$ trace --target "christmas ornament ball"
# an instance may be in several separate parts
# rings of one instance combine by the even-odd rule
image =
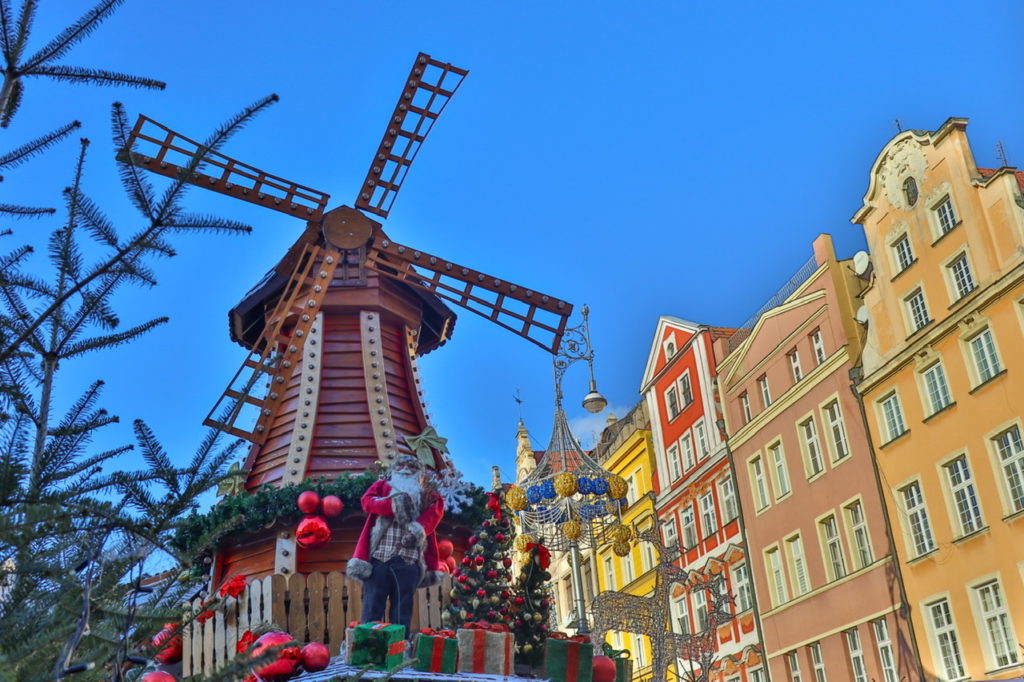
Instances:
[[[512,511],[519,511],[524,510],[527,506],[527,497],[526,492],[521,488],[516,486],[512,486],[505,492],[505,499],[506,503]]]
[[[496,595],[492,595],[489,599],[490,603],[494,604],[498,604],[500,601],[500,597]]]
[[[177,682],[177,678],[169,673],[162,671],[151,671],[144,674],[140,681],[141,682]]]
[[[502,563],[506,568],[511,567],[512,563],[512,559],[507,557],[503,559],[502,558]]]
[[[572,519],[571,520],[564,522],[561,527],[562,532],[569,540],[578,540],[582,534],[582,525],[578,520]]]
[[[495,536],[495,540],[499,543],[504,543],[507,538],[507,536],[503,533],[496,533]]]
[[[301,653],[299,647],[292,646],[279,649],[276,660],[254,671],[257,676],[264,680],[286,680],[294,674],[300,661]],[[293,640],[292,636],[287,633],[278,631],[264,634],[257,639],[251,651],[251,656],[255,658],[264,653],[268,648],[281,646]]]
[[[609,496],[614,499],[623,499],[626,495],[627,489],[627,485],[623,477],[613,474],[607,477],[608,493]]]
[[[523,653],[528,653],[533,650],[533,645],[532,645],[528,643],[522,645],[521,649]]]
[[[300,656],[301,666],[308,672],[317,672],[326,668],[330,660],[330,654],[327,646],[319,642],[311,642],[301,649]]]
[[[314,491],[309,490],[301,493],[297,499],[297,506],[300,511],[305,514],[312,514],[316,513],[320,506],[321,502],[320,496]]]
[[[556,493],[560,496],[565,497],[569,497],[575,494],[578,490],[578,486],[576,476],[569,472],[563,472],[554,477],[554,488]]]
[[[632,538],[632,533],[630,527],[623,525],[618,525],[614,531],[614,537],[616,541],[627,542]]]
[[[627,556],[630,552],[631,548],[629,542],[620,541],[616,541],[613,545],[612,549],[614,553],[618,556],[623,557]]]
[[[460,575],[459,575],[457,579],[459,583],[466,583],[468,579],[468,577],[464,574]]]
[[[322,513],[327,517],[331,518],[339,516],[342,512],[344,507],[343,501],[338,496],[332,495],[328,495],[322,498],[321,503]]]
[[[477,536],[471,536],[467,539],[467,543],[471,546],[476,545],[478,541],[478,540]]]
[[[599,655],[594,655],[592,661],[592,682],[614,682],[617,674],[615,662],[610,657]]]
[[[472,562],[472,558],[468,556],[464,556],[461,561],[462,564],[467,566],[471,564]]]
[[[457,564],[453,556],[449,556],[444,559],[445,564],[448,568],[451,573],[457,570],[456,568]]]
[[[458,594],[456,589],[452,589],[450,592],[450,597],[454,599],[457,598]]]
[[[528,534],[523,534],[517,535],[514,545],[515,549],[520,552],[526,552],[526,545],[535,542],[534,538]]]
[[[481,556],[477,556],[474,560],[475,564],[479,566],[484,564],[486,560],[482,555]]]
[[[525,599],[520,596],[516,596],[518,597],[515,597],[514,601],[516,605],[522,605],[525,603]]]
[[[173,664],[179,662],[182,657],[183,647],[181,638],[177,633],[178,623],[166,623],[163,630],[152,638],[152,645],[158,649],[158,653],[153,656],[154,660],[162,664]]]
[[[480,541],[486,540],[489,538],[489,534],[485,531],[480,531],[477,536]]]
[[[478,589],[476,593],[478,596],[482,598],[487,596],[487,591],[484,589]]]
[[[438,555],[442,560],[452,556],[454,550],[454,546],[451,540],[444,539],[437,542]]]
[[[544,616],[540,613],[533,613],[532,617],[534,621],[539,622],[543,620]]]
[[[491,569],[486,573],[486,577],[491,580],[497,578],[498,574],[497,570]]]
[[[320,547],[327,543],[331,537],[331,531],[325,519],[320,516],[309,516],[300,521],[296,529],[295,539],[298,545],[305,549],[315,549]]]

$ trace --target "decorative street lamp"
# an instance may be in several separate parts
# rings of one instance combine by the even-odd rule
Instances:
[[[625,501],[627,485],[622,478],[607,471],[585,453],[570,430],[563,406],[562,380],[568,367],[581,360],[587,361],[590,374],[589,392],[582,403],[587,412],[599,413],[608,402],[597,390],[593,369],[593,351],[590,343],[588,322],[589,308],[583,306],[583,323],[566,331],[559,349],[553,360],[555,396],[554,424],[550,443],[535,469],[528,474],[518,487],[513,486],[506,494],[506,501],[517,514],[524,533],[537,541],[541,538],[550,550],[569,552],[578,633],[589,632],[585,605],[579,551],[612,541],[615,553],[628,554],[631,530],[622,524],[620,511]]]

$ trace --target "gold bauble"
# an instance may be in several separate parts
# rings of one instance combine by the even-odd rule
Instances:
[[[578,488],[576,476],[569,472],[564,472],[557,475],[554,479],[554,487],[557,494],[563,497],[569,497],[575,494]]]
[[[528,643],[522,645],[521,649],[523,653],[528,653],[533,650],[533,645]]]
[[[632,532],[629,526],[623,525],[619,525],[614,530],[614,540],[622,542],[628,542],[632,537]]]
[[[515,542],[515,549],[520,552],[526,552],[526,545],[530,543],[534,543],[535,541],[531,535],[527,534],[521,534],[516,537]]]
[[[616,541],[612,547],[613,551],[617,556],[621,557],[625,557],[630,553],[631,549],[629,542],[625,541]]]
[[[561,527],[562,532],[569,540],[578,540],[582,534],[582,524],[577,520],[573,519],[563,523]]]
[[[527,497],[525,491],[521,488],[516,486],[512,486],[505,492],[505,500],[509,508],[513,511],[520,511],[526,509],[527,505]]]
[[[627,485],[624,479],[617,475],[613,474],[607,477],[608,491],[609,496],[614,499],[621,499],[626,497],[627,489]]]

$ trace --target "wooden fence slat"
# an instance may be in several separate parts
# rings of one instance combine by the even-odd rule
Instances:
[[[305,606],[306,576],[298,573],[293,573],[288,580],[287,615],[286,630],[296,641],[306,642],[306,620]]]
[[[225,658],[226,653],[225,648],[225,614],[223,609],[218,608],[215,612],[212,622],[214,633],[213,646],[214,644],[213,656],[215,669],[222,668],[226,661]],[[210,625],[210,620],[206,622]]]
[[[238,617],[237,618],[236,643],[246,631],[251,630],[249,616],[251,596],[254,591],[250,585],[246,589],[239,597],[237,608]]]
[[[200,626],[203,631],[203,636],[202,640],[203,644],[203,674],[207,676],[212,676],[214,671],[214,658],[213,654],[214,646],[214,624],[212,620],[208,620]]]
[[[287,612],[285,602],[287,587],[287,582],[285,576],[281,574],[274,574],[269,576],[271,597],[270,604],[270,620],[278,627],[283,629],[287,628]]]
[[[346,614],[347,622],[361,620],[362,583],[358,581],[346,578],[346,585],[347,599]]]
[[[232,597],[227,597],[224,604],[225,622],[225,652],[226,660],[232,660],[236,653],[236,646],[238,639],[238,629],[237,631],[238,619],[239,603],[237,599]]]
[[[327,643],[332,657],[340,653],[341,644],[344,639],[346,626],[351,619],[347,617],[344,600],[345,576],[336,570],[327,574],[328,590],[327,623],[328,639]]]
[[[307,614],[308,642],[324,642],[324,573],[313,573],[307,576],[308,603]]]

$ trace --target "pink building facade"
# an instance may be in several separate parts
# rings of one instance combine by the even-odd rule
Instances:
[[[875,468],[859,406],[851,389],[850,372],[860,355],[864,334],[854,317],[863,283],[854,275],[850,261],[837,261],[829,235],[821,235],[814,241],[814,255],[758,315],[730,338],[717,340],[719,387],[744,523],[767,663],[773,682],[895,681],[920,678],[915,656]]]
[[[680,561],[691,577],[686,584],[673,585],[672,596],[673,628],[680,633],[697,633],[708,628],[707,590],[693,589],[706,576],[722,574],[732,598],[733,620],[716,628],[716,665],[709,678],[723,682],[766,682],[766,674],[756,624],[750,565],[743,539],[737,491],[722,430],[722,413],[716,390],[716,368],[713,346],[715,340],[727,338],[731,330],[699,325],[678,318],[662,316],[658,323],[641,386],[651,420],[656,466],[654,478],[655,506],[665,544],[678,544],[682,552]],[[700,668],[693,661],[679,660],[675,671],[680,680]]]

